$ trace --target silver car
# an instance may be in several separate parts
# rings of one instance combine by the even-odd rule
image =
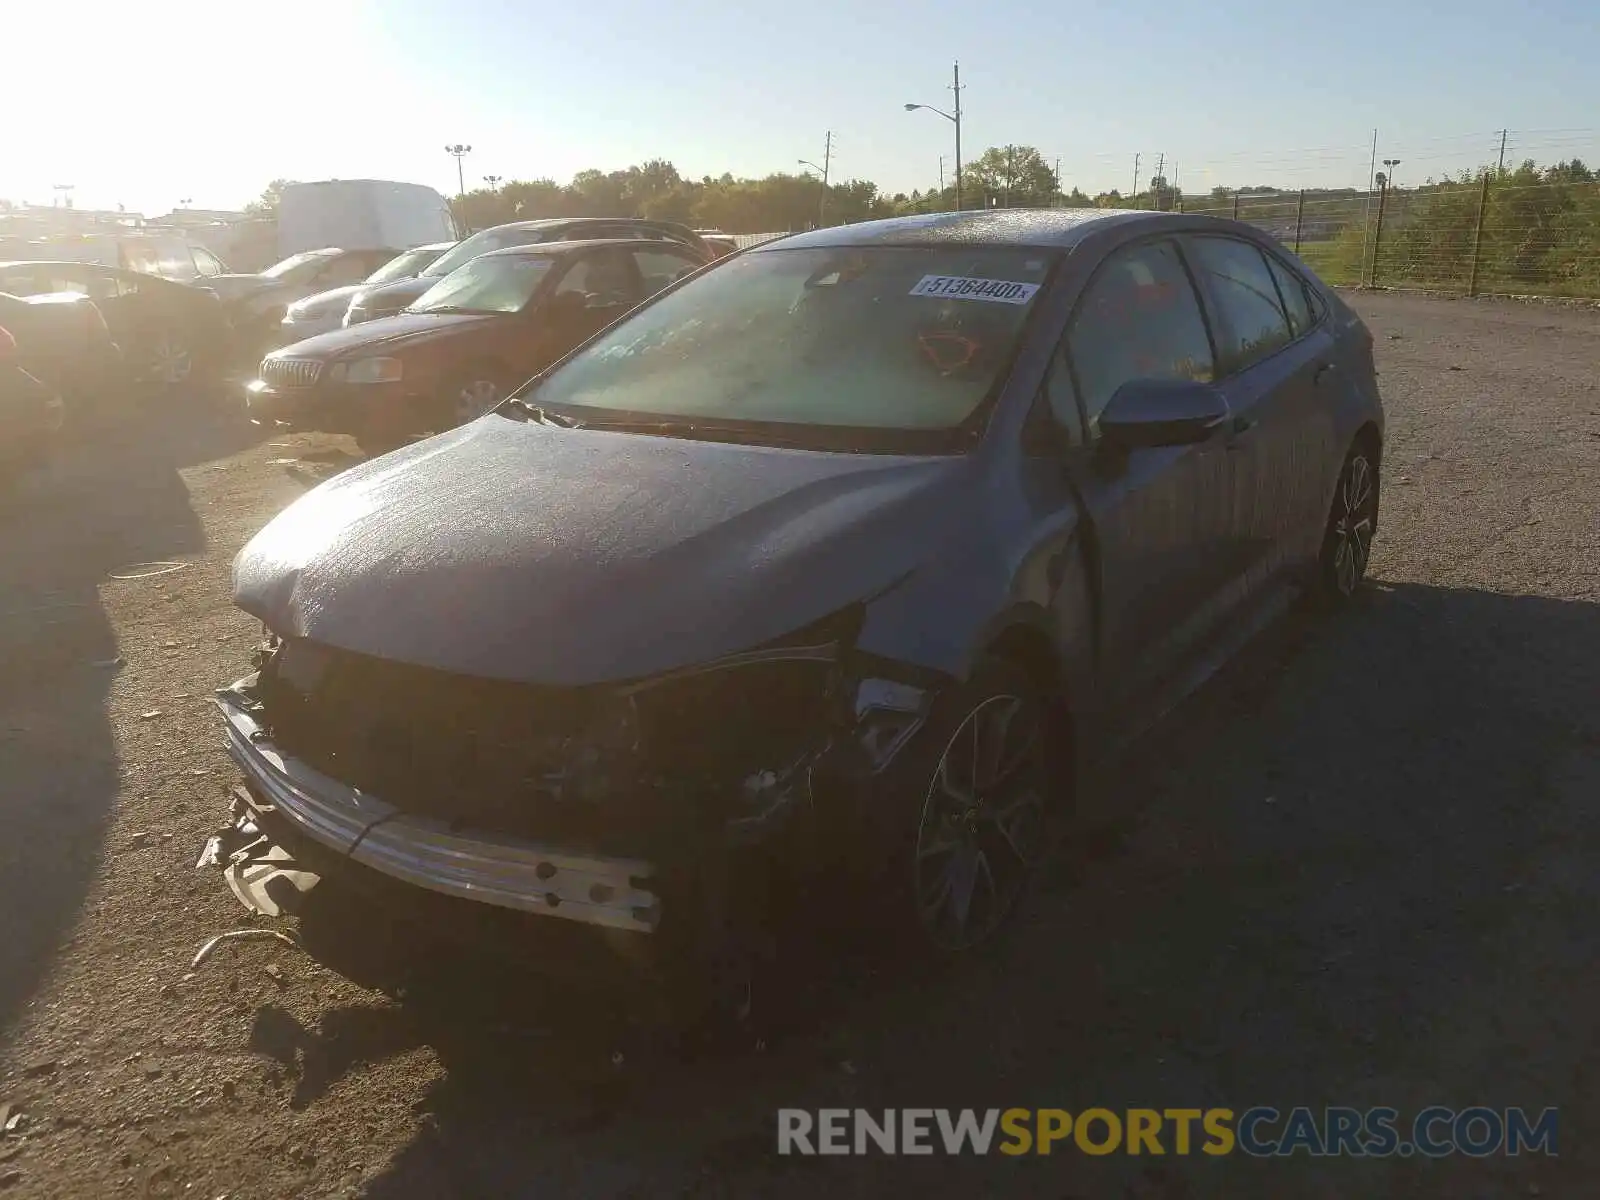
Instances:
[[[300,300],[289,306],[281,324],[282,344],[297,342],[341,327],[351,297],[364,286],[389,283],[412,278],[457,243],[444,242],[418,247],[402,252],[361,282],[324,291]]]

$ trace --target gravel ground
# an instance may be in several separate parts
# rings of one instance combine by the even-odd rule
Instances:
[[[192,867],[232,779],[207,693],[242,672],[257,629],[227,603],[230,558],[270,515],[354,454],[340,439],[261,436],[216,416],[150,422],[70,456],[0,506],[0,1109],[22,1118],[0,1141],[0,1193],[23,1196],[373,1197],[879,1195],[905,1185],[925,1196],[1156,1197],[1590,1196],[1600,1192],[1600,1156],[1586,1143],[1600,1116],[1600,821],[1600,314],[1558,307],[1376,295],[1355,298],[1375,333],[1391,427],[1375,584],[1355,610],[1329,623],[1296,616],[1274,629],[1096,786],[1095,807],[1114,815],[1044,883],[1015,934],[984,960],[934,979],[877,979],[859,966],[808,973],[789,1023],[763,1050],[696,1062],[641,1052],[612,1063],[619,1034],[580,1002],[454,957],[431,971],[413,941],[389,939],[358,905],[332,916],[322,944],[342,975],[277,944],[237,944],[190,972],[200,942],[248,922],[216,877]],[[1560,1107],[1560,1159],[1272,1160],[1056,1155],[1022,1160],[780,1159],[772,1152],[777,1106],[1393,1106],[1409,1113],[1427,1104]],[[167,574],[114,578],[150,561],[182,564]]]

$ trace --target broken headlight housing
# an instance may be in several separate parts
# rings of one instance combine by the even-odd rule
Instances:
[[[595,739],[610,746],[632,745],[653,772],[674,780],[689,780],[720,795],[719,810],[740,812],[820,751],[849,717],[842,657],[851,629],[841,620],[805,629],[783,641],[623,687],[598,714]]]

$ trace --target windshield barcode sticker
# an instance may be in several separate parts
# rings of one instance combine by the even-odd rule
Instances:
[[[1021,305],[1029,302],[1038,290],[1039,284],[970,277],[926,275],[910,290],[910,295],[955,298]]]

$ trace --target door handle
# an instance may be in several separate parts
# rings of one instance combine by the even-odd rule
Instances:
[[[1317,367],[1314,372],[1312,378],[1313,385],[1319,385],[1323,382],[1324,377],[1335,372],[1336,368],[1336,364],[1332,362],[1324,362]]]

